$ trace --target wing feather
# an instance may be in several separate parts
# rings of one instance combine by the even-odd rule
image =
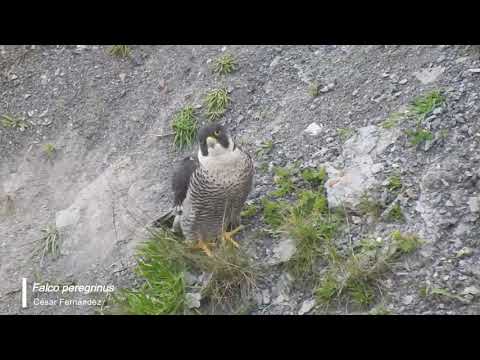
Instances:
[[[186,197],[191,177],[193,173],[198,166],[198,159],[191,157],[187,157],[182,160],[180,164],[174,172],[172,179],[172,187],[174,194],[174,202],[175,206],[181,206]]]

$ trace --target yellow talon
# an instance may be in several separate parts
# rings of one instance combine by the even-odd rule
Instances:
[[[223,241],[228,242],[226,241],[231,242],[237,249],[239,246],[239,245],[233,238],[233,236],[237,233],[242,229],[243,229],[243,226],[238,226],[237,228],[229,232],[224,232],[224,233],[222,237]]]
[[[211,251],[208,247],[206,243],[201,240],[200,240],[194,248],[195,249],[199,249],[203,251],[207,256],[212,257],[213,255]]]

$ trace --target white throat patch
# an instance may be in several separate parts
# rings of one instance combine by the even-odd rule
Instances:
[[[229,146],[226,150],[217,142],[213,148],[208,147],[208,156],[204,156],[199,148],[198,153],[198,157],[200,165],[205,168],[210,170],[214,170],[227,169],[230,167],[235,165],[236,161],[241,159],[241,154],[237,147],[234,151],[234,143],[231,137],[229,137]]]

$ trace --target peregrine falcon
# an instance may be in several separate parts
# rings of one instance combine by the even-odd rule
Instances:
[[[234,246],[239,247],[233,239],[233,235],[240,230],[240,213],[252,188],[254,172],[254,166],[251,157],[236,145],[226,127],[219,124],[211,124],[200,129],[198,136],[198,153],[182,160],[179,166],[174,172],[172,180],[172,187],[174,195],[174,207],[170,212],[170,218],[174,217],[173,230],[182,233],[186,240],[196,242],[196,248],[202,249],[208,256],[213,255],[205,242],[220,239],[231,242]],[[164,222],[168,218],[168,213],[154,223],[154,225]]]

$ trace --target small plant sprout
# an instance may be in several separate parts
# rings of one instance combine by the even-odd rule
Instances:
[[[258,207],[253,204],[248,204],[250,205],[246,205],[244,209],[241,213],[241,217],[244,218],[250,218],[254,216],[258,211]]]
[[[440,91],[436,90],[419,97],[415,99],[412,103],[411,108],[412,112],[416,115],[418,120],[421,121],[423,120],[445,101],[445,97]]]
[[[236,62],[232,54],[224,54],[215,60],[213,71],[215,73],[222,75],[226,75],[231,73],[236,70],[237,66]]]
[[[0,120],[3,126],[7,128],[13,128],[21,130],[19,131],[24,131],[27,127],[28,129],[28,124],[22,119],[17,118],[10,115],[2,115],[1,117],[0,115]]]
[[[433,134],[429,131],[425,129],[418,128],[415,130],[407,130],[406,133],[412,146],[417,146],[427,141],[430,141],[434,139],[434,138]]]
[[[40,260],[41,265],[45,257],[49,255],[54,256],[59,255],[59,234],[57,229],[55,225],[50,225],[43,229],[42,230],[43,235],[41,239],[36,241],[40,244],[34,249],[33,256],[40,255],[41,259]]]
[[[320,167],[322,168],[316,169],[308,168],[302,171],[301,174],[303,180],[315,187],[317,187],[321,186],[324,182],[327,176],[326,171],[324,167]]]
[[[43,150],[48,159],[52,159],[56,151],[56,149],[54,145],[50,143],[47,143],[43,145]]]
[[[405,114],[400,112],[397,112],[393,113],[385,120],[380,124],[381,127],[385,129],[391,129],[396,126],[403,117],[404,115]]]
[[[123,58],[129,57],[131,53],[130,49],[128,45],[113,45],[109,50],[109,52],[110,54],[118,57]]]
[[[338,135],[342,143],[346,141],[355,134],[355,130],[350,128],[341,128],[337,130]]]
[[[398,230],[394,230],[390,236],[394,243],[398,248],[401,253],[407,254],[412,252],[416,250],[423,242],[415,235],[403,234]]]
[[[174,117],[172,124],[172,128],[175,134],[174,143],[178,148],[182,149],[191,145],[192,145],[195,140],[197,133],[198,129],[198,125],[193,107],[191,106],[187,106],[178,112]]]
[[[206,114],[210,120],[214,120],[220,117],[225,113],[228,106],[231,100],[228,94],[227,89],[222,88],[220,89],[215,89],[208,92],[205,99],[205,104],[207,109]]]
[[[262,143],[259,149],[256,150],[256,155],[258,156],[262,156],[267,154],[273,149],[273,145],[274,145],[272,140],[269,140]]]
[[[278,167],[274,169],[274,181],[277,186],[277,190],[274,191],[270,194],[277,197],[283,197],[292,192],[296,189],[295,188],[292,178],[293,174],[293,169],[285,167]]]
[[[274,201],[264,198],[262,199],[263,211],[263,218],[265,223],[273,228],[277,228],[279,226],[283,223],[283,218],[285,214],[287,203],[282,201]]]
[[[359,212],[363,215],[370,215],[374,218],[379,218],[383,210],[383,205],[378,201],[369,196],[367,193],[364,193],[360,199],[358,206],[358,208]]]
[[[397,173],[393,174],[387,179],[387,189],[391,192],[396,192],[402,189],[402,183],[400,175]]]
[[[397,222],[401,222],[405,220],[405,218],[400,205],[397,201],[391,208],[387,214],[386,217],[388,221]]]
[[[308,90],[309,95],[312,97],[316,97],[319,95],[320,91],[320,85],[317,83],[319,82],[312,82],[309,87]]]

